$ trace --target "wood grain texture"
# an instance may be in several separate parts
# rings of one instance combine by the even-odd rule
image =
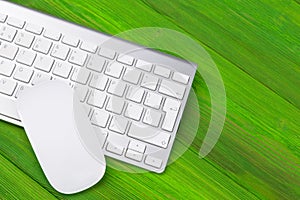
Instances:
[[[162,27],[177,30],[197,40],[210,54],[218,66],[226,87],[227,99],[227,118],[221,137],[213,151],[204,159],[199,159],[198,153],[209,123],[211,105],[207,88],[200,74],[196,75],[193,85],[193,89],[197,95],[201,112],[200,126],[197,135],[189,149],[161,175],[152,173],[136,174],[121,172],[109,167],[104,178],[93,188],[75,195],[62,195],[53,190],[45,178],[37,162],[23,129],[4,122],[0,122],[0,199],[49,199],[53,198],[64,199],[228,199],[300,199],[300,91],[300,8],[299,1],[285,0],[271,0],[251,1],[227,0],[171,1],[163,0],[125,1],[106,0],[100,1],[40,0],[13,0],[13,2],[110,34],[116,34],[136,27]]]

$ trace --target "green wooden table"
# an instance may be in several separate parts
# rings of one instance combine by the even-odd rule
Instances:
[[[23,129],[14,125],[0,121],[0,199],[147,199],[300,199],[300,90],[300,0],[264,0],[260,1],[246,0],[180,0],[175,1],[159,0],[128,1],[104,0],[75,1],[67,0],[13,0],[13,2],[110,34],[116,34],[136,27],[162,27],[177,30],[198,41],[211,55],[219,69],[225,84],[227,96],[227,115],[225,125],[219,141],[211,153],[203,159],[199,159],[199,150],[209,123],[211,105],[207,87],[200,74],[195,77],[193,88],[197,95],[201,112],[200,125],[195,139],[187,151],[162,174],[149,173],[135,174],[122,172],[109,167],[104,178],[95,186],[81,193],[73,195],[63,195],[53,190],[45,178],[39,166]]]

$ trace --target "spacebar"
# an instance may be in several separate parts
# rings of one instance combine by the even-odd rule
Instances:
[[[0,114],[5,116],[8,117],[12,118],[16,120],[20,120],[19,116],[17,112],[16,106],[16,102],[11,99],[7,98],[4,96],[0,94]]]

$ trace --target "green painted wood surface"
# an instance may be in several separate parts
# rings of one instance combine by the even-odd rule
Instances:
[[[227,94],[227,118],[221,137],[214,149],[205,159],[199,159],[198,154],[201,143],[209,123],[210,111],[210,103],[208,90],[200,74],[196,75],[193,87],[197,95],[201,112],[200,126],[197,135],[190,148],[175,163],[171,164],[163,174],[159,175],[154,173],[136,174],[121,172],[109,167],[103,180],[92,188],[76,195],[62,195],[53,190],[45,178],[37,162],[23,129],[5,122],[0,121],[0,199],[131,199],[296,199],[300,199],[300,91],[300,2],[289,0],[263,0],[259,1],[245,0],[227,0],[169,1],[165,0],[123,1],[108,0],[104,1],[38,0],[12,0],[17,3],[109,34],[116,34],[132,28],[150,26],[170,28],[186,34],[202,44],[215,61],[223,78]]]

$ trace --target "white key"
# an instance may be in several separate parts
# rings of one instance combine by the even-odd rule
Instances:
[[[103,107],[105,102],[106,98],[107,95],[104,93],[97,90],[93,90],[90,95],[88,100],[88,104],[89,104],[96,107],[101,108]]]
[[[124,134],[128,123],[128,120],[120,116],[114,116],[111,121],[109,126],[109,130],[111,130],[118,133],[123,134]]]
[[[130,127],[128,132],[128,136],[132,137],[137,139],[163,148],[167,148],[169,142],[170,136],[171,135],[163,131],[158,130],[157,128],[153,128],[149,126],[143,125],[139,125],[133,122]]]
[[[30,80],[33,74],[33,70],[26,67],[20,66],[19,66],[16,71],[14,75],[14,79],[27,83],[29,83]]]
[[[152,69],[152,64],[148,62],[141,60],[137,60],[135,67],[136,65],[136,67],[145,71],[146,71],[150,72]]]
[[[73,50],[69,59],[69,62],[80,66],[84,66],[83,65],[85,62],[87,58],[87,53],[84,52],[80,50]]]
[[[90,72],[88,70],[79,68],[77,66],[75,69],[75,66],[72,74],[71,80],[81,84],[87,84],[88,80],[90,76]]]
[[[143,153],[145,152],[146,146],[143,142],[132,140],[131,140],[128,146],[128,148],[138,152]]]
[[[36,57],[36,53],[35,52],[23,49],[21,49],[18,54],[16,58],[16,61],[20,63],[25,65],[30,66],[32,65]]]
[[[112,50],[107,48],[101,48],[99,52],[99,56],[100,55],[110,59],[114,59],[116,53],[114,53],[116,52]]]
[[[103,67],[105,64],[105,60],[104,58],[97,55],[92,55],[89,60],[87,64],[87,68],[100,73],[102,71]]]
[[[18,84],[14,81],[6,78],[4,78],[0,76],[0,93],[11,96],[13,93],[17,85]]]
[[[107,139],[107,143],[115,147],[116,148],[121,150],[121,155],[123,151],[126,147],[127,149],[128,141],[129,143],[129,138],[127,137],[125,137],[121,134],[116,133],[111,131],[111,133],[110,131]]]
[[[173,77],[172,75],[172,79],[178,82],[185,84],[187,84],[189,80],[189,76],[186,75],[179,72],[174,72]]]
[[[120,54],[117,59],[118,62],[128,65],[132,65],[134,61],[134,58],[128,55]]]
[[[127,81],[128,82],[133,84],[137,84],[140,78],[141,74],[141,72],[140,71],[128,68],[127,68],[123,76],[123,80]]]
[[[61,35],[62,34],[56,31],[50,30],[46,29],[48,30],[45,30],[44,35],[44,37],[57,41],[60,39]]]
[[[156,74],[164,77],[169,78],[171,72],[168,68],[157,65],[154,70],[154,74]]]
[[[55,62],[54,67],[53,74],[66,79],[68,78],[72,69],[72,65],[69,64],[64,62]]]
[[[95,109],[92,116],[91,121],[91,123],[97,126],[104,128],[106,127],[108,120],[110,116],[107,112],[103,111],[104,110]]]
[[[179,111],[181,104],[181,102],[180,101],[169,98],[166,98],[163,108],[163,111],[167,113],[166,114],[164,120],[162,124],[162,129],[172,132],[175,125],[176,121]]]
[[[2,25],[1,27],[0,25],[0,39],[7,40],[5,41],[12,42],[17,32],[14,28],[7,26]]]
[[[161,169],[162,164],[162,160],[149,155],[147,156],[146,156],[145,160],[145,164],[146,164],[159,169],[160,167]]]
[[[152,92],[148,92],[146,96],[144,104],[150,107],[157,109],[159,109],[162,101],[162,96],[158,94]]]
[[[31,84],[34,85],[38,84],[44,81],[50,80],[51,78],[51,76],[47,74],[38,72],[37,74],[36,72],[32,80]]]
[[[100,144],[100,148],[103,148],[104,145],[108,135],[107,131],[104,131],[103,129],[96,126],[93,126],[93,128],[96,134],[99,139]]]
[[[64,60],[66,59],[70,50],[70,48],[68,46],[60,44],[56,44],[56,46],[55,44],[52,50],[51,55],[52,56],[56,58],[60,58],[58,59]]]
[[[28,88],[29,88],[29,86],[21,85],[20,84],[15,95],[15,98],[18,98],[22,92]]]
[[[39,35],[42,33],[43,29],[44,28],[40,26],[35,24],[28,23],[25,29],[26,31]]]
[[[124,67],[123,64],[115,62],[112,62],[114,63],[108,65],[105,71],[105,75],[106,74],[113,77],[118,78],[120,78],[122,72]]]
[[[104,91],[107,85],[109,79],[107,78],[108,77],[102,74],[93,74],[92,78],[89,85],[93,88],[103,91]]]
[[[166,80],[162,80],[158,91],[163,94],[180,99],[182,99],[184,95],[185,91],[185,86],[182,85],[175,82]]]
[[[69,45],[73,47],[77,47],[79,42],[79,39],[75,37],[71,36],[64,36],[62,40],[62,43]]]
[[[40,55],[38,55],[37,58],[36,58],[34,63],[34,67],[38,69],[46,72],[50,72],[51,69],[53,65],[54,61],[54,59],[52,59],[52,58]]]
[[[95,53],[96,52],[98,47],[97,46],[97,45],[90,43],[85,42],[83,41],[80,47],[80,49],[84,50],[91,53]]]
[[[122,81],[116,80],[112,80],[110,84],[108,89],[108,93],[113,94],[117,96],[122,97],[124,93],[126,88],[126,84]]]
[[[141,102],[145,92],[144,89],[143,89],[139,87],[130,86],[127,93],[126,98],[132,101],[139,103]]]
[[[133,103],[128,103],[128,105],[125,112],[125,116],[132,119],[136,120],[140,120],[143,110],[143,107]]]
[[[75,84],[74,89],[75,94],[76,94],[81,102],[84,102],[86,97],[87,97],[88,93],[89,93],[89,89],[87,87],[77,84]]]
[[[0,13],[0,22],[3,22],[1,23],[5,22],[5,21],[7,17],[7,15],[3,14]]]
[[[12,17],[9,17],[7,21],[7,25],[8,24],[17,28],[23,28],[23,27],[25,23],[25,21],[23,20]]]
[[[3,59],[0,58],[0,74],[4,75],[5,76],[10,77],[12,74],[14,70],[15,66],[15,64],[13,62]]]
[[[115,97],[112,96],[109,100],[107,104],[106,109],[107,110],[116,114],[121,114],[125,103],[121,98]]]
[[[161,117],[161,113],[160,113],[157,111],[150,109],[146,109],[145,116],[144,114],[143,122],[152,126],[153,126],[157,127],[159,124]]]
[[[157,85],[158,81],[158,78],[154,76],[147,74],[145,74],[142,80],[141,85],[142,87],[147,88],[151,90],[156,90]]]
[[[33,46],[33,50],[34,50],[41,53],[46,54],[48,54],[49,51],[51,46],[52,46],[52,42],[46,39],[42,38],[38,38],[38,40],[37,38]]]
[[[15,57],[17,53],[19,48],[14,45],[9,44],[5,43],[1,43],[3,44],[0,44],[0,56],[1,56],[8,59],[13,60]]]
[[[129,158],[136,161],[142,161],[143,156],[144,155],[140,153],[132,150],[131,149],[127,149],[125,156],[128,158]]]
[[[106,149],[106,150],[110,152],[118,155],[122,155],[123,153],[124,147],[117,145],[116,145],[112,143],[108,143]]]
[[[34,38],[34,36],[25,32],[19,32],[17,35],[15,42],[18,45],[28,48],[32,45]]]

